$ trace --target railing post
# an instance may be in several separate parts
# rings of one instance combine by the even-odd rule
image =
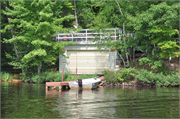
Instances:
[[[62,68],[62,81],[63,83],[64,73],[64,68]]]
[[[100,43],[101,41],[101,28],[100,30]]]
[[[115,31],[115,42],[116,40],[116,29]]]
[[[87,42],[87,28],[86,30],[86,44]]]
[[[77,79],[77,67],[76,69],[76,81]]]
[[[72,42],[73,40],[73,34],[71,34]]]

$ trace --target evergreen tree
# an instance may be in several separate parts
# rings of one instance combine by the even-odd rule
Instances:
[[[63,21],[68,21],[74,19],[74,15],[66,14],[68,15],[62,17],[61,14],[64,5],[64,2],[47,0],[45,1],[41,0],[37,1],[36,0],[32,1],[26,1],[22,0],[20,1],[9,1],[10,8],[6,7],[7,11],[3,11],[4,14],[8,16],[9,24],[5,26],[5,28],[1,31],[5,33],[8,30],[13,30],[13,37],[10,39],[6,39],[5,42],[8,43],[14,43],[18,46],[16,46],[16,50],[19,52],[23,52],[24,53],[20,56],[16,58],[20,59],[18,63],[19,67],[25,67],[26,71],[26,74],[29,70],[29,67],[38,67],[37,70],[39,75],[42,65],[42,63],[49,63],[53,64],[57,59],[57,54],[60,54],[64,56],[63,53],[63,47],[67,45],[73,44],[75,43],[69,42],[68,43],[62,42],[56,42],[55,37],[57,32],[61,32],[66,31],[63,27]],[[16,65],[13,62],[12,65]],[[58,8],[59,9],[54,9],[54,8]]]

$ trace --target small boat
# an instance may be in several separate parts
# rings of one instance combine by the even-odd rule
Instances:
[[[101,79],[99,78],[90,78],[88,79],[79,79],[76,81],[69,82],[69,87],[72,88],[78,88],[89,89],[93,89],[97,88],[101,81]]]

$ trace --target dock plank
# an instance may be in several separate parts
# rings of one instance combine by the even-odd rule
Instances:
[[[46,82],[46,90],[48,90],[48,87],[53,87],[55,89],[57,87],[59,87],[59,90],[61,90],[62,86],[69,86],[69,82],[72,82],[70,81],[66,81],[62,82]]]

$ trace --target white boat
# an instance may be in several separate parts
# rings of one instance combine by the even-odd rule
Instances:
[[[69,87],[72,88],[80,88],[87,89],[85,88],[89,89],[93,89],[97,88],[101,81],[101,79],[99,78],[90,78],[88,79],[79,79],[76,81],[69,82]]]

